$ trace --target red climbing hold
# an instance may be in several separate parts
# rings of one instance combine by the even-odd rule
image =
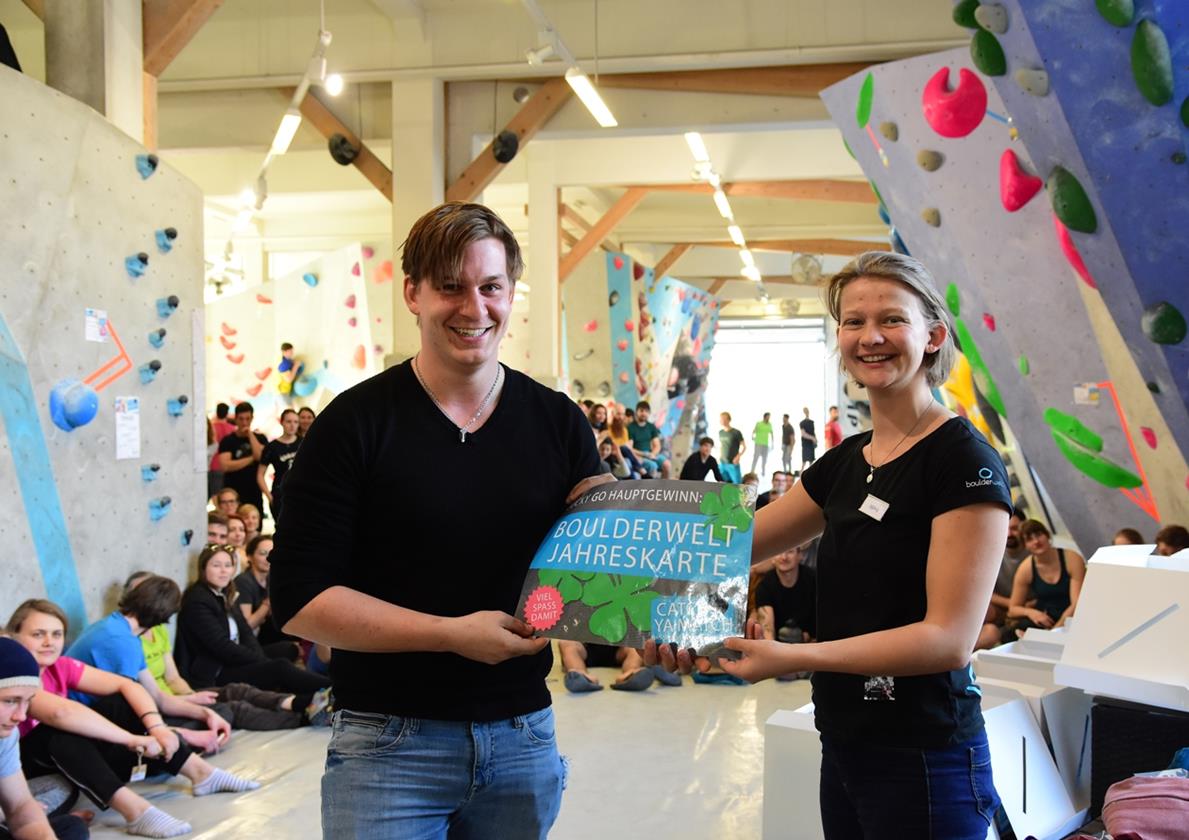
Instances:
[[[1015,212],[1028,203],[1043,186],[1043,180],[1026,172],[1020,165],[1018,159],[1013,150],[1005,149],[1000,160],[1000,195],[1003,206],[1009,212]]]
[[[246,388],[246,393],[250,396],[254,397],[258,395],[261,391],[263,386],[261,382]]]
[[[358,369],[362,369],[365,367],[367,359],[367,353],[363,345],[358,345],[355,349],[352,360],[352,365]]]
[[[597,320],[591,320],[585,324],[583,328],[585,332],[592,333],[598,330],[598,324]]]
[[[620,339],[617,344],[617,348],[621,351],[627,351],[629,344],[626,339]]]
[[[243,362],[244,358],[244,354],[227,354],[226,358],[233,364],[237,365]]]
[[[237,330],[233,328],[224,321],[221,325],[221,330],[224,335],[228,336],[232,336],[237,334]]]
[[[353,328],[357,326],[357,320],[354,316],[348,319],[348,325]]]
[[[232,350],[237,346],[236,342],[230,340],[224,336],[220,336],[220,341],[223,347],[227,350]]]
[[[621,270],[624,266],[624,262],[621,256],[616,256],[613,260],[613,264],[616,270]]]
[[[996,324],[994,316],[989,313],[983,313],[982,319],[985,325],[990,331],[994,332],[996,328]]]
[[[635,325],[632,319],[627,319],[624,323],[624,327],[627,332],[630,333],[635,329]]]
[[[373,259],[375,252],[373,247],[366,245],[362,247],[362,256],[366,259]]]
[[[349,308],[355,308],[356,304],[356,295],[352,294],[348,296],[344,302],[345,306]]]
[[[645,274],[645,267],[639,263],[633,263],[633,278],[638,281],[642,279]]]
[[[1155,449],[1157,445],[1157,439],[1154,430],[1148,427],[1141,427],[1140,431],[1145,441],[1151,449]]]
[[[628,372],[625,371],[620,373],[619,378],[620,382],[624,383],[628,383],[630,378]]]
[[[1092,289],[1097,289],[1096,282],[1088,270],[1073,242],[1068,230],[1055,214],[1053,220],[1060,246],[1068,261],[1085,283]]]
[[[350,273],[354,276],[360,276],[361,272],[360,264],[357,261],[353,266]]]
[[[922,107],[924,118],[935,132],[944,137],[959,138],[968,135],[981,123],[987,109],[987,91],[978,76],[965,68],[960,68],[958,86],[953,90],[948,90],[949,67],[942,67],[927,81],[922,94]]]
[[[267,367],[255,372],[255,375],[257,379],[262,381],[268,378],[272,371],[272,367]]]
[[[256,298],[257,302],[263,304],[270,304],[273,302],[272,299],[262,294],[257,293]]]

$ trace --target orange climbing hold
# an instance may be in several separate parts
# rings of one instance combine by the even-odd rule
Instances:
[[[227,354],[226,358],[230,362],[237,365],[243,362],[244,358],[244,354],[240,353],[241,354]]]
[[[255,397],[261,392],[262,388],[262,383],[258,383],[247,388],[246,389],[246,393],[250,396]]]
[[[227,336],[232,336],[237,334],[237,330],[233,328],[224,321],[221,325],[222,333]]]
[[[266,367],[254,373],[257,379],[262,381],[268,378],[272,371],[272,367]]]
[[[355,350],[353,355],[352,364],[356,369],[362,369],[366,366],[367,353],[363,345],[358,345]]]
[[[236,342],[230,340],[224,336],[220,336],[220,341],[223,347],[227,350],[232,350],[237,346]]]

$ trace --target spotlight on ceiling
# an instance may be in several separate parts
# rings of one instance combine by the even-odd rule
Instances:
[[[334,96],[341,94],[344,88],[344,79],[340,74],[334,73],[326,77],[324,84],[324,88],[329,95]]]
[[[532,66],[539,66],[556,53],[552,44],[547,43],[534,49],[530,49],[525,52],[526,61]]]

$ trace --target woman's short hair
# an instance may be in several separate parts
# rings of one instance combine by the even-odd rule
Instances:
[[[941,345],[935,352],[926,354],[923,361],[929,387],[938,388],[948,379],[957,355],[952,319],[932,276],[923,264],[909,256],[889,251],[869,251],[859,255],[832,277],[826,291],[826,303],[829,313],[836,323],[841,323],[841,298],[843,290],[850,282],[865,277],[881,278],[896,281],[908,287],[919,300],[929,328],[941,325],[945,327],[946,335]]]
[[[51,601],[43,599],[28,599],[19,605],[11,615],[5,627],[6,632],[14,634],[19,633],[24,621],[31,613],[36,612],[56,617],[62,624],[64,633],[69,631],[69,622],[65,613],[58,605]]]
[[[1037,520],[1029,519],[1020,526],[1020,534],[1023,539],[1028,539],[1035,535],[1042,534],[1047,537],[1051,537],[1050,531],[1044,524]]]
[[[142,629],[147,629],[165,623],[180,608],[181,594],[179,587],[173,580],[159,575],[150,575],[139,584],[123,594],[119,601],[118,610],[123,614],[135,618]]]
[[[255,513],[259,521],[262,518],[262,514],[259,508],[255,505],[251,503],[242,503],[237,509],[236,514],[242,521],[245,512]],[[245,524],[246,526],[246,520],[244,520]]]
[[[515,283],[523,273],[524,265],[520,248],[512,231],[495,212],[482,205],[456,201],[442,204],[426,213],[414,224],[402,246],[402,270],[415,286],[427,278],[435,288],[457,282],[466,250],[473,243],[492,237],[504,245],[506,256],[506,276],[511,283]]]

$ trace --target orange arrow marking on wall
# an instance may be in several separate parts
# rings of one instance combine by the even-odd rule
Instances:
[[[85,384],[90,385],[104,375],[110,370],[115,369],[110,375],[92,386],[97,393],[132,369],[133,364],[117,334],[111,321],[108,319],[106,327],[120,353],[115,357],[93,372],[83,380]]]

